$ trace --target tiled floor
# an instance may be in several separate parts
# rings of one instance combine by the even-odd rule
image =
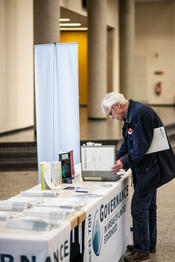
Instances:
[[[8,199],[9,198],[14,196],[18,194],[22,191],[24,191],[38,184],[38,172],[36,171],[16,171],[6,172],[0,171],[0,200]]]
[[[175,262],[175,189],[175,179],[173,181],[162,187],[158,191],[158,234],[157,253],[151,255],[151,258],[146,261],[153,262]],[[122,124],[117,121],[107,120],[98,120],[100,121],[87,120],[87,108],[82,107],[80,111],[80,136],[81,140],[90,140],[92,141],[96,139],[116,139],[121,138],[121,128]],[[0,199],[6,199],[19,193],[20,192],[30,188],[38,183],[38,176],[37,172],[0,172]],[[2,137],[0,137],[0,142],[17,141],[34,141],[35,138],[33,130],[27,130],[29,131],[22,132],[18,134]],[[175,123],[175,107],[158,107],[154,109],[159,113],[159,114],[165,124]],[[132,188],[130,188],[130,198],[132,195]]]
[[[175,185],[175,179],[167,184],[159,188],[157,194],[157,221],[158,227],[157,225],[158,230],[157,235],[157,252],[154,254],[150,254],[150,259],[145,261],[152,262],[174,262],[175,260],[175,189],[174,191]],[[130,188],[130,199],[131,199],[133,188]],[[122,258],[120,262],[124,262]]]

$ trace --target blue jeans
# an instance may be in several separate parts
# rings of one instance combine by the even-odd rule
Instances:
[[[132,200],[131,206],[131,210],[133,221],[133,238],[135,249],[135,250],[143,252],[150,252],[150,249],[154,249],[156,247],[157,235],[157,216],[156,193],[157,193],[156,189],[145,192],[144,193],[136,189],[135,189]]]

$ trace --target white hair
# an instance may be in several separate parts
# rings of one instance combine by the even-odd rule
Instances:
[[[120,93],[112,92],[108,93],[107,93],[103,99],[101,105],[103,113],[106,113],[105,108],[109,108],[107,109],[111,110],[112,106],[116,104],[117,103],[118,103],[122,106],[126,104],[128,101],[129,100],[125,99],[124,95]]]

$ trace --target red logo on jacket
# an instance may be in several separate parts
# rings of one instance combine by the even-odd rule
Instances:
[[[133,132],[132,128],[128,128],[128,134],[130,134],[130,136]]]

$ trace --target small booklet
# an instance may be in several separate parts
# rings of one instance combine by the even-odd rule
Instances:
[[[42,162],[40,162],[40,171],[41,185],[41,189],[44,190],[48,190],[53,189],[57,186],[58,186],[61,181],[61,162],[57,161],[48,162],[44,161]]]
[[[72,179],[72,174],[71,163],[71,159],[70,152],[65,152],[63,153],[59,153],[59,161],[61,162],[61,166],[62,180],[63,183],[71,183]]]

